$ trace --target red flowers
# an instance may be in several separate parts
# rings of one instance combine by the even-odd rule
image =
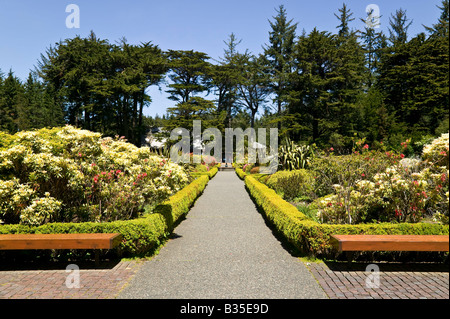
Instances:
[[[367,144],[366,143],[363,147],[363,149],[369,149],[369,145]]]

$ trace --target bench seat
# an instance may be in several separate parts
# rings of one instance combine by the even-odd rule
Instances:
[[[10,234],[0,235],[0,250],[6,250],[49,249],[112,249],[120,243],[121,239],[121,234],[113,233],[89,233],[87,234]]]
[[[331,243],[339,252],[348,251],[449,251],[449,236],[445,235],[331,235]]]

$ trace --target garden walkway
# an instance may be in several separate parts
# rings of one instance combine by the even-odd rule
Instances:
[[[345,299],[349,298],[366,299],[449,299],[449,276],[448,265],[440,264],[420,265],[400,264],[396,265],[380,264],[380,288],[366,288],[367,275],[364,264],[355,264],[350,267],[346,264],[305,263],[292,256],[273,235],[258,212],[245,189],[244,184],[233,171],[221,171],[210,181],[203,194],[197,201],[185,220],[176,228],[172,237],[155,257],[147,262],[139,260],[102,262],[102,268],[93,268],[91,264],[80,264],[80,287],[68,289],[66,282],[68,275],[65,264],[39,267],[22,264],[0,265],[0,299],[69,298],[81,299],[146,298],[188,299],[195,298],[277,298],[318,298]]]
[[[172,238],[153,259],[144,263],[136,274],[119,296],[119,298],[215,298],[219,299],[238,298],[297,298],[301,299],[312,298],[328,298],[304,263],[290,254],[273,235],[245,189],[244,184],[233,171],[221,171],[210,181],[203,194],[196,202],[186,218],[175,230]]]

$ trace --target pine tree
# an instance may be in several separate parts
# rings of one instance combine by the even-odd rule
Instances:
[[[355,20],[355,18],[351,18],[353,14],[347,7],[347,6],[344,2],[342,8],[338,9],[340,13],[340,15],[336,14],[334,14],[336,18],[340,21],[340,24],[336,27],[339,29],[338,34],[339,37],[347,38],[353,31],[351,31],[349,24],[351,21]]]
[[[385,36],[382,31],[376,32],[375,28],[371,25],[365,24],[363,31],[359,31],[362,42],[362,46],[365,52],[366,61],[366,65],[367,73],[365,83],[367,89],[370,89],[376,80],[378,67],[380,62],[380,58],[382,51],[387,45],[387,40]],[[366,22],[369,16],[378,19],[382,17],[373,17],[373,13],[373,11],[367,13],[368,16],[366,19],[359,19],[366,24]]]
[[[449,33],[449,1],[447,0],[442,0],[442,6],[437,7],[441,10],[441,14],[438,23],[434,24],[430,27],[425,26],[426,30],[432,35],[430,36],[444,37],[448,37]]]
[[[169,99],[181,103],[185,103],[189,101],[192,96],[206,92],[210,89],[210,80],[209,73],[210,65],[208,61],[209,57],[206,53],[195,51],[169,50],[167,54],[169,63],[170,72],[169,77],[173,83],[168,84],[169,90],[166,92],[170,94]]]
[[[212,80],[211,84],[215,87],[217,96],[217,109],[218,113],[225,112],[226,115],[224,124],[228,127],[231,127],[232,117],[240,110],[237,101],[238,98],[237,93],[237,81],[239,76],[236,64],[236,55],[238,54],[237,47],[242,41],[237,39],[233,32],[229,37],[227,41],[224,41],[226,47],[224,51],[224,55],[220,60],[218,65],[211,65],[211,76]]]
[[[339,124],[334,120],[329,104],[331,97],[331,85],[330,76],[333,69],[336,52],[336,42],[335,38],[331,33],[323,31],[318,31],[315,27],[308,36],[304,33],[300,36],[295,49],[295,69],[290,80],[291,83],[289,99],[288,113],[284,120],[292,126],[290,134],[297,140],[301,139],[306,141],[309,137],[313,143],[319,142],[319,139],[329,139],[323,135],[329,136],[329,132],[335,130]]]
[[[357,32],[350,28],[350,23],[355,18],[351,18],[353,14],[344,3],[342,8],[339,9],[340,15],[334,14],[340,22],[338,33],[335,37],[336,47],[333,63],[334,67],[329,71],[329,77],[331,85],[329,91],[331,95],[328,107],[332,113],[337,128],[332,132],[336,135],[347,136],[351,136],[356,132],[358,112],[356,103],[359,94],[362,90],[365,77],[365,59],[364,50],[358,40]]]
[[[23,93],[24,89],[22,84],[20,80],[14,74],[12,70],[10,70],[7,76],[3,81],[0,94],[0,130],[8,132],[12,134],[16,133],[19,129],[18,123],[18,109],[23,102]]]
[[[278,116],[278,129],[281,130],[282,114],[286,98],[289,76],[292,71],[293,65],[293,52],[296,33],[297,23],[293,23],[292,20],[288,20],[286,10],[282,4],[276,11],[277,15],[273,17],[274,21],[269,21],[271,29],[269,32],[269,44],[264,46],[264,54],[270,71],[270,87],[275,96],[274,102],[276,103],[276,112]]]
[[[263,107],[270,92],[269,83],[269,78],[264,62],[264,57],[262,56],[257,57],[248,53],[246,53],[237,55],[237,65],[239,77],[237,83],[237,87],[239,99],[239,102],[243,109],[250,114],[250,127],[254,127],[256,115],[261,109]]]
[[[408,19],[406,14],[406,10],[400,9],[395,11],[395,15],[391,15],[389,22],[389,36],[388,38],[392,45],[395,46],[406,43],[408,40],[408,30],[411,25],[413,21]]]

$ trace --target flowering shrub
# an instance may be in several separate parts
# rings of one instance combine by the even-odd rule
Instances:
[[[374,218],[379,221],[418,222],[426,216],[433,217],[435,221],[448,222],[449,197],[448,190],[449,186],[448,153],[448,134],[433,141],[430,145],[425,147],[423,153],[423,160],[417,160],[405,158],[400,154],[386,152],[384,158],[374,166],[382,168],[386,163],[390,164],[378,172],[370,169],[371,165],[360,162],[359,154],[354,154],[356,167],[342,166],[347,173],[335,173],[339,168],[329,169],[325,173],[331,172],[329,177],[332,181],[334,175],[338,183],[332,185],[333,190],[326,196],[318,199],[315,203],[318,209],[318,217],[322,222],[333,223],[356,223],[369,221]],[[345,159],[335,160],[340,163],[347,163]]]
[[[334,185],[341,185],[345,187],[354,187],[359,180],[364,179],[369,179],[379,172],[384,170],[391,165],[401,159],[399,155],[385,154],[384,152],[368,150],[368,146],[360,151],[354,151],[354,153],[349,155],[336,156],[332,154],[327,156],[315,157],[311,163],[311,170],[314,176],[314,192],[319,197],[327,195],[335,191]]]
[[[62,128],[44,129],[38,131],[17,133],[12,137],[13,143],[7,148],[0,152],[0,219],[7,223],[41,224],[51,221],[71,222],[90,221],[106,221],[135,218],[146,204],[158,204],[188,183],[188,177],[183,168],[161,157],[152,155],[148,148],[139,148],[129,143],[123,138],[102,138],[100,134],[75,128],[70,125]]]
[[[442,136],[432,141],[432,143],[425,146],[423,150],[423,159],[432,163],[438,166],[445,166],[449,169],[449,133],[440,135]]]

